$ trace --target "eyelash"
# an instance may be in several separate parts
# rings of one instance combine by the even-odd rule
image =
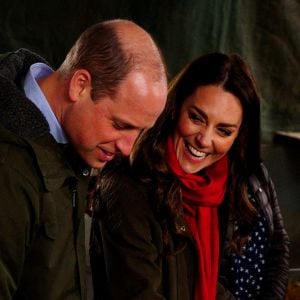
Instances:
[[[115,122],[113,124],[114,128],[120,130],[125,129],[125,126],[121,124],[119,124]]]
[[[189,113],[189,117],[192,121],[197,122],[205,123],[203,122],[205,122],[204,118],[197,114],[193,112],[191,112]]]
[[[198,123],[205,123],[205,119],[200,115],[197,114],[193,112],[189,112],[189,117],[193,122]],[[231,136],[232,132],[233,131],[223,128],[218,128],[218,130],[222,136],[228,137],[226,136]]]
[[[229,130],[222,128],[218,128],[218,129],[221,133],[222,135],[228,137],[226,136],[231,136],[232,132]]]

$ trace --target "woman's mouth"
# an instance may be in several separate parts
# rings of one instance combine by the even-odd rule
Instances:
[[[208,154],[204,152],[198,150],[191,145],[187,142],[185,140],[184,144],[185,148],[188,152],[194,159],[201,160],[208,156]]]

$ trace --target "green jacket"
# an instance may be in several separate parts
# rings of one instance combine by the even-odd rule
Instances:
[[[194,283],[196,277],[197,257],[195,246],[192,240],[188,240],[186,246],[180,251],[168,256],[163,255],[163,240],[160,219],[156,214],[153,198],[145,186],[135,177],[128,165],[124,163],[116,166],[109,164],[102,173],[109,181],[102,180],[103,186],[101,190],[98,213],[93,218],[90,250],[95,300],[193,300]],[[263,290],[259,299],[284,299],[288,278],[289,243],[287,234],[284,228],[276,194],[272,181],[262,163],[259,173],[263,174],[264,179],[253,174],[249,179],[249,188],[255,195],[269,223],[269,237],[270,241],[266,257],[267,267]],[[235,298],[229,290],[229,275],[227,268],[231,266],[228,257],[219,256],[222,261],[217,288],[217,300],[234,300]],[[221,244],[224,254],[229,250],[225,245],[226,233],[229,226],[228,221],[228,204],[226,200],[219,210]]]
[[[42,61],[41,58],[26,50],[22,49],[14,53],[10,54],[0,61],[0,214],[0,300],[16,299],[41,300],[67,300],[86,299],[85,276],[84,217],[84,203],[88,179],[81,174],[85,173],[76,156],[70,147],[58,144],[49,132],[49,126],[41,113],[24,95],[16,86],[21,86],[21,80],[32,63]]]
[[[186,247],[166,257],[163,253],[163,241],[161,224],[153,209],[153,200],[145,187],[135,179],[129,168],[124,164],[116,166],[116,170],[112,163],[104,170],[103,174],[112,170],[114,175],[107,187],[101,190],[98,213],[94,216],[92,222],[90,248],[90,256],[93,279],[94,300],[194,300],[194,287],[197,270],[197,256],[193,239],[187,240]],[[234,300],[231,293],[218,283],[217,290],[217,300]]]
[[[100,216],[95,216],[92,221],[91,244],[90,250],[95,300],[161,300],[165,299],[172,300],[193,300],[194,281],[196,270],[196,256],[194,249],[193,241],[189,240],[186,247],[175,255],[170,255],[166,257],[163,253],[163,241],[161,225],[152,207],[152,200],[144,186],[134,179],[133,175],[126,165],[118,165],[116,169],[112,169],[114,173],[114,178],[112,184],[108,184],[108,189],[101,189]]]

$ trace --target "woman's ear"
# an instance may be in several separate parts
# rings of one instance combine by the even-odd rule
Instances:
[[[91,93],[92,87],[91,76],[89,72],[87,70],[83,69],[79,69],[74,72],[69,82],[69,90],[68,88],[69,96],[70,100],[74,102],[87,98],[91,98]]]

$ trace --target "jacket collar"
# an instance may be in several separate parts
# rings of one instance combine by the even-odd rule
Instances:
[[[28,99],[27,99],[21,87],[21,83],[31,64],[40,61],[40,57],[35,54],[23,49],[10,54],[0,61],[0,124],[5,128],[11,131],[17,135],[26,138],[35,139],[49,132],[49,126],[41,111]]]
[[[62,186],[67,178],[72,177],[76,178],[80,173],[81,168],[80,159],[75,155],[65,155],[66,148],[56,142],[50,133],[49,126],[45,118],[38,108],[28,99],[20,88],[22,79],[27,72],[31,64],[38,62],[46,63],[41,57],[25,49],[21,49],[8,55],[0,61],[0,125],[7,131],[6,134],[2,132],[10,141],[29,146],[35,154],[44,182],[46,189],[50,191]],[[66,161],[66,156],[68,159],[72,157],[73,161]],[[70,153],[74,151],[68,150]]]
[[[47,134],[34,141],[28,140],[28,142],[32,149],[35,154],[43,179],[45,187],[48,191],[52,191],[57,189],[61,187],[65,182],[68,178],[72,178],[76,179],[76,174],[74,170],[66,159],[66,157],[63,145],[58,144],[50,134]]]

